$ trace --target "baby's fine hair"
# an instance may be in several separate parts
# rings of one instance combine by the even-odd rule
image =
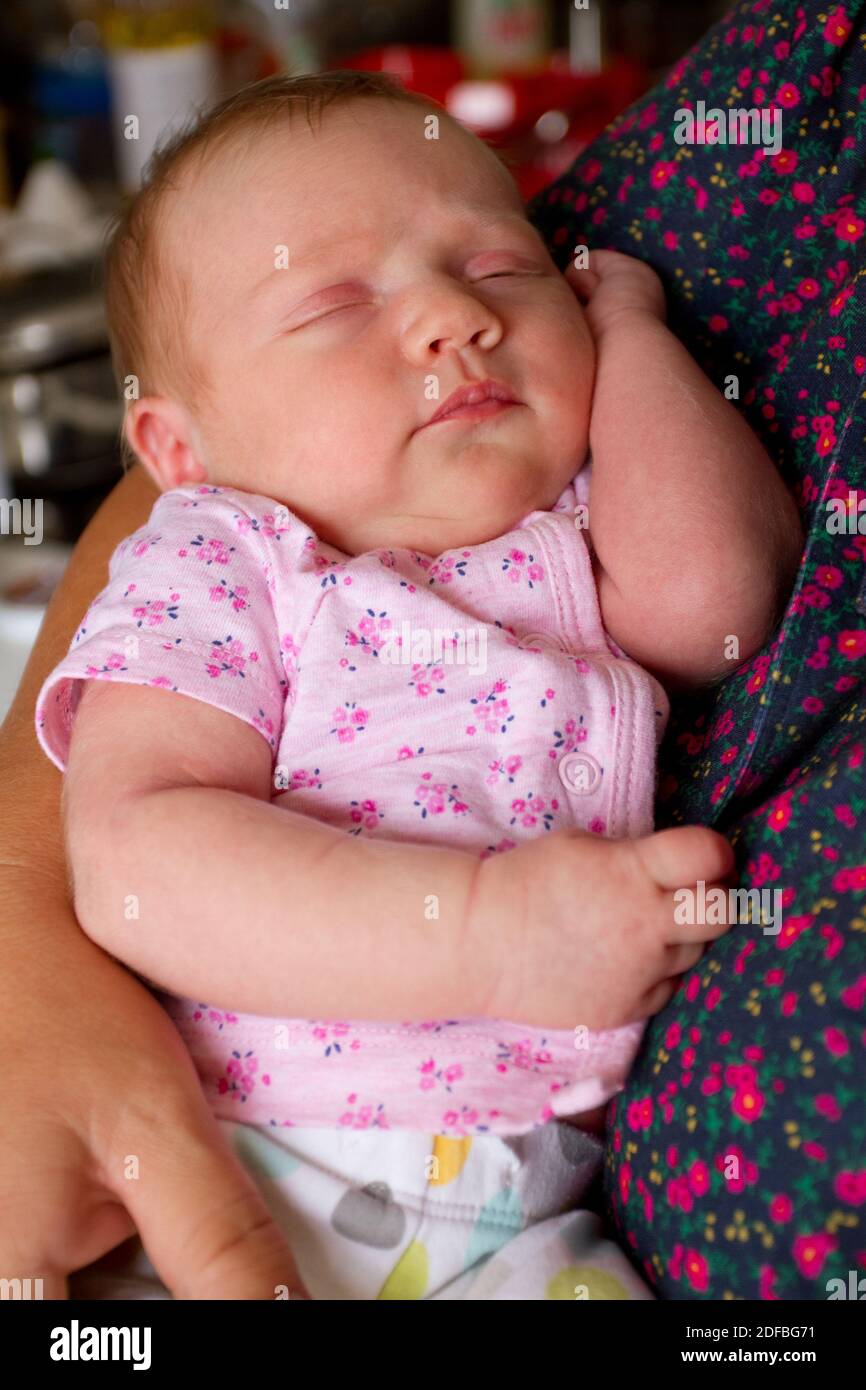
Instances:
[[[221,149],[238,133],[267,128],[281,120],[290,120],[295,109],[302,106],[310,130],[328,106],[372,97],[411,104],[446,115],[434,100],[410,92],[388,74],[345,69],[303,75],[277,74],[248,85],[210,107],[199,110],[186,125],[157,147],[144,168],[141,187],[123,200],[105,235],[103,266],[107,327],[114,374],[122,400],[167,393],[189,405],[194,397],[206,395],[206,388],[183,327],[187,322],[187,285],[165,256],[160,234],[171,192],[176,192],[181,173],[194,159]],[[135,458],[121,430],[120,449],[124,469]]]

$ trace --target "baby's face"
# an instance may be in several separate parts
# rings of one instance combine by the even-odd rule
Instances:
[[[372,98],[329,110],[314,133],[301,115],[252,140],[242,139],[189,180],[166,222],[167,249],[190,284],[189,340],[208,381],[212,402],[195,413],[207,480],[282,500],[328,542],[351,554],[388,546],[413,548],[429,555],[500,536],[531,509],[550,507],[585,461],[595,356],[583,311],[525,215],[515,188],[492,154],[466,132],[442,117],[438,139],[426,139],[424,110]],[[429,423],[456,388],[491,379],[507,388],[518,403]]]

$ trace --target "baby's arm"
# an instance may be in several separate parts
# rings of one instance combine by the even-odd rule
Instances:
[[[766,451],[733,404],[722,395],[664,323],[664,294],[656,273],[633,257],[602,251],[590,253],[592,273],[569,270],[566,276],[583,300],[599,353],[590,429],[592,471],[589,523],[604,623],[616,643],[670,687],[689,687],[722,678],[761,647],[774,628],[796,572],[804,543],[797,508]],[[726,640],[734,635],[739,651],[727,656]]]
[[[270,803],[272,754],[264,738],[246,722],[207,703],[156,687],[90,681],[76,713],[63,796],[64,823],[78,921],[93,940],[147,979],[170,992],[241,1011],[275,1016],[388,1019],[483,1015],[490,985],[498,973],[484,931],[476,930],[466,965],[463,927],[480,861],[477,857],[441,846],[387,842],[358,837]],[[425,911],[435,893],[438,916]]]
[[[89,682],[77,709],[64,787],[64,820],[76,910],[83,929],[104,949],[167,991],[230,1009],[279,1017],[397,1019],[492,1017],[557,1028],[607,1028],[648,1016],[668,1002],[678,977],[726,927],[677,924],[673,890],[703,879],[710,884],[732,870],[728,842],[703,827],[676,828],[636,841],[614,841],[580,831],[559,831],[484,860],[448,847],[360,838],[269,802],[272,754],[264,738],[244,720],[181,693],[135,684]]]

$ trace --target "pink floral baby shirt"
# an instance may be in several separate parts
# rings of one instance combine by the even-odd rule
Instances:
[[[406,549],[383,549],[351,557],[320,540],[300,518],[268,497],[216,486],[181,487],[160,495],[146,524],[118,545],[110,561],[108,584],[88,610],[67,654],[40,690],[36,713],[37,735],[47,755],[64,771],[75,708],[88,678],[160,686],[216,705],[255,726],[273,752],[275,802],[357,835],[400,841],[434,841],[485,856],[507,852],[521,842],[572,826],[610,837],[640,836],[652,830],[656,753],[670,709],[663,687],[619,649],[603,630],[585,528],[590,465],[586,465],[549,511],[531,511],[505,536],[431,557]],[[483,1018],[379,1022],[251,1017],[159,992],[187,1044],[215,1113],[254,1124],[421,1129],[451,1136],[518,1132],[601,1104],[622,1087],[642,1034],[640,1023],[589,1035]]]

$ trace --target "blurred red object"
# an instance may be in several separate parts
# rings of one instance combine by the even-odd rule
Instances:
[[[334,66],[392,73],[410,91],[426,95],[446,108],[451,115],[505,155],[523,198],[528,199],[562,173],[617,115],[647,90],[650,75],[639,64],[620,56],[599,74],[588,75],[571,71],[565,54],[555,54],[546,70],[532,75],[505,74],[490,80],[466,80],[462,61],[456,53],[446,48],[396,45],[367,50],[345,58]]]
[[[447,48],[419,45],[390,45],[358,52],[332,64],[336,68],[347,68],[365,71],[384,71],[397,77],[407,89],[426,95],[443,105],[448,91],[465,76],[465,66],[457,53]]]

